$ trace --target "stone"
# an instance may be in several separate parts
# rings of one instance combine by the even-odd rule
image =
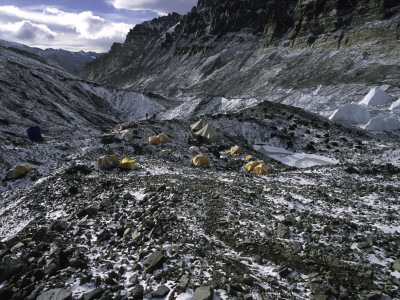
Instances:
[[[13,276],[16,276],[26,268],[26,264],[20,259],[15,259],[13,260],[3,260],[0,265],[0,282],[2,282],[9,279]]]
[[[396,260],[396,262],[395,260],[392,266],[392,270],[393,269],[400,272],[400,260]]]
[[[162,251],[157,251],[152,254],[143,262],[143,266],[145,267],[145,272],[150,273],[151,273],[156,269],[161,266],[163,265],[161,264],[165,261],[165,257]]]
[[[86,216],[91,217],[95,217],[97,214],[99,210],[99,207],[95,206],[89,206],[91,207],[87,207],[83,209],[82,209],[76,213],[76,214],[78,218],[82,218]]]
[[[43,293],[37,297],[37,300],[68,300],[72,299],[72,293],[66,289],[56,288],[57,289],[52,289],[47,291]]]
[[[87,293],[83,294],[81,299],[84,300],[93,300],[101,298],[104,292],[102,288],[97,288]]]
[[[179,289],[181,292],[185,292],[189,281],[189,278],[185,275],[183,275],[179,280]]]
[[[106,229],[104,230],[99,234],[97,238],[97,242],[98,244],[102,242],[111,238],[111,233]]]
[[[140,239],[142,235],[141,232],[137,231],[136,230],[133,234],[132,232],[132,241],[134,242],[138,242]]]
[[[208,286],[201,286],[197,288],[196,289],[194,293],[193,300],[211,300],[213,297],[213,291],[211,287],[212,286],[206,285]]]
[[[167,286],[163,285],[159,286],[161,287],[158,287],[156,291],[152,293],[152,296],[156,298],[162,298],[168,295],[168,294],[170,290]]]
[[[144,287],[142,285],[138,285],[132,290],[131,297],[134,300],[139,300],[143,299]]]

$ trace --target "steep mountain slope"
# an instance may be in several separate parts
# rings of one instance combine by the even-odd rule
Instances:
[[[123,91],[112,88],[103,87],[80,80],[51,65],[46,64],[42,57],[27,53],[22,56],[20,52],[0,47],[0,89],[1,99],[0,122],[2,129],[0,168],[5,170],[24,159],[40,164],[46,161],[54,161],[58,158],[44,156],[43,152],[49,147],[53,148],[53,143],[48,144],[46,141],[57,141],[59,147],[68,149],[68,141],[81,140],[83,144],[88,135],[98,135],[121,122],[145,118],[146,113],[151,114],[165,110],[164,104],[165,100],[154,97],[148,97],[139,93]],[[27,139],[26,128],[35,125],[39,125],[45,137],[45,142],[41,144],[32,144]],[[20,151],[24,152],[26,157],[20,157]]]
[[[135,34],[136,30],[131,31],[124,44],[115,44],[107,55],[88,64],[83,74],[86,79],[139,91],[154,91],[165,96],[213,95],[234,98],[254,97],[296,105],[317,112],[328,114],[342,104],[361,99],[372,86],[383,86],[390,94],[399,95],[400,88],[396,79],[400,74],[398,63],[399,43],[400,5],[395,1],[382,0],[344,1],[339,0],[313,1],[288,0],[284,1],[200,1],[195,8],[168,30],[157,34]]]
[[[361,129],[335,124],[321,116],[295,107],[259,99],[231,99],[199,95],[180,103],[153,93],[145,95],[85,82],[43,62],[40,57],[0,48],[0,135],[0,168],[2,181],[0,188],[0,299],[188,299],[192,298],[247,299],[386,299],[399,298],[400,268],[399,186],[400,162],[399,141],[389,132],[376,136]],[[189,138],[189,125],[201,116],[224,135],[220,143],[206,144]],[[128,170],[117,167],[105,170],[96,168],[93,163],[104,154],[116,154],[119,159],[128,156],[133,158],[138,169]],[[253,174],[244,168],[247,154],[272,165],[273,173],[266,175]],[[287,158],[288,150],[304,157],[313,157],[317,165],[299,164],[291,167],[276,157],[277,151]],[[7,168],[20,163],[28,163],[32,169],[21,179],[5,180]],[[207,167],[193,167],[191,145],[197,145],[212,161]],[[136,119],[135,138],[131,140],[122,139],[116,124]],[[27,139],[25,127],[40,124],[45,140],[34,144]],[[158,146],[149,144],[147,138],[165,132],[171,139]],[[243,154],[231,155],[226,150],[235,145],[243,146]],[[145,113],[157,113],[157,119],[144,120]]]
[[[35,48],[31,47],[18,43],[0,40],[0,45],[6,47],[10,47],[23,50],[24,51],[38,55],[47,59],[47,62],[63,68],[71,74],[78,75],[83,70],[87,63],[104,54],[103,53],[89,52],[79,51],[81,52],[73,52],[60,49],[50,49],[52,48],[45,49]]]

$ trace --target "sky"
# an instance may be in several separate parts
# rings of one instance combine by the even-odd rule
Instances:
[[[86,51],[107,52],[114,42],[122,43],[131,28],[144,21],[173,12],[184,14],[197,4],[197,0],[0,0],[0,39],[24,44],[32,47],[62,49],[72,51]]]

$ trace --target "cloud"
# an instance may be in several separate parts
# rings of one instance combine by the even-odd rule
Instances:
[[[130,24],[110,21],[95,15],[90,11],[86,11],[79,13],[66,12],[53,7],[48,7],[40,10],[24,9],[13,6],[0,6],[0,39],[3,39],[26,44],[30,42],[30,46],[60,48],[75,51],[84,50],[99,51],[103,52],[108,50],[113,42],[123,42],[130,29],[134,27],[134,24]]]
[[[177,12],[181,14],[187,13],[192,7],[196,5],[197,0],[106,0],[117,9],[142,10],[149,10],[157,12],[159,15],[163,15],[167,14],[171,12]]]
[[[57,33],[49,29],[46,25],[40,24],[34,24],[29,21],[24,20],[20,22],[14,23],[9,23],[1,28],[0,26],[0,31],[8,31],[12,35],[13,35],[18,39],[32,41],[49,40],[53,40],[57,35]]]

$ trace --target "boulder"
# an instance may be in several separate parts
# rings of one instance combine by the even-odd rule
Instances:
[[[66,289],[56,288],[57,289],[52,289],[47,291],[43,293],[37,297],[37,300],[67,300],[71,299],[72,293]]]

